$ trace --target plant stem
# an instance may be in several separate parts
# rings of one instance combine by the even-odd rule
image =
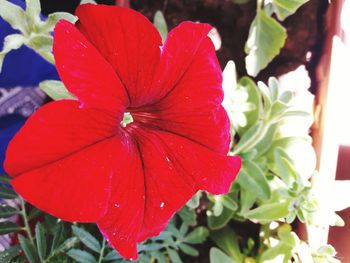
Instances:
[[[100,257],[99,255],[98,263],[101,263],[104,257],[104,252],[106,245],[106,241],[107,240],[103,239],[102,246],[100,252]]]
[[[30,229],[28,218],[25,206],[25,202],[22,197],[18,197],[20,198],[21,206],[21,214],[23,218],[24,226],[25,230],[30,241],[33,246],[34,247],[35,247],[34,240],[33,236]]]

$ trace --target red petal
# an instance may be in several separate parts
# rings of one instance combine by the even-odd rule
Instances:
[[[202,189],[219,195],[227,192],[240,167],[240,159],[235,157],[229,157],[215,153],[185,138],[165,132],[141,129],[134,123],[127,126],[136,137],[137,145],[127,144],[130,148],[121,156],[119,169],[120,173],[114,180],[111,200],[108,212],[98,223],[99,227],[111,245],[119,251],[123,257],[136,259],[136,243],[142,241],[147,238],[156,235],[165,228],[172,215],[185,204],[197,190]]]
[[[196,24],[187,22],[182,24],[171,32],[164,48],[161,60],[161,65],[159,72],[158,80],[168,93],[164,98],[150,109],[144,110],[151,112],[152,118],[148,118],[137,112],[133,113],[134,119],[147,125],[169,131],[189,138],[219,153],[224,154],[228,152],[230,140],[229,120],[227,115],[221,104],[223,98],[222,83],[222,75],[220,67],[216,57],[214,48],[211,40],[207,37],[207,33],[210,28],[207,24]]]
[[[99,53],[96,49],[80,32],[76,27],[67,21],[62,20],[57,23],[54,32],[54,39],[53,50],[55,57],[56,64],[60,77],[70,92],[74,94],[86,106],[110,110],[119,113],[123,111],[127,101],[127,95],[121,82],[111,66]]]
[[[146,17],[135,11],[130,9],[113,6],[97,5],[86,4],[78,7],[76,13],[79,18],[78,27],[81,31],[97,48],[106,59],[113,67],[122,81],[126,88],[132,104],[131,106],[135,107],[150,102],[153,98],[154,88],[151,84],[159,61],[161,41],[159,33]]]
[[[110,193],[110,178],[111,174],[110,165],[111,159],[116,151],[109,138],[114,138],[116,131],[116,125],[113,117],[99,111],[86,109],[80,109],[78,101],[67,101],[63,100],[47,104],[34,113],[10,143],[7,152],[5,163],[5,168],[8,173],[16,178],[11,182],[16,191],[32,204],[47,212],[65,220],[86,222],[94,221],[101,217],[105,212]]]

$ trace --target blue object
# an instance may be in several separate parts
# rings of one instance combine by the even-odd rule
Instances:
[[[55,67],[32,50],[23,45],[20,49],[12,51],[5,57],[2,70],[0,74],[0,88],[5,88],[9,89],[17,87],[30,88],[37,87],[39,83],[43,80],[53,79],[58,80],[59,78]],[[0,116],[0,174],[4,174],[3,163],[7,146],[9,142],[25,121],[25,117],[17,114],[10,114],[5,116]],[[4,39],[7,35],[18,33],[18,31],[14,30],[7,22],[0,18],[0,49],[2,51]],[[18,0],[11,0],[9,1],[24,8],[25,4],[24,1]],[[1,97],[1,90],[0,92],[0,99]]]

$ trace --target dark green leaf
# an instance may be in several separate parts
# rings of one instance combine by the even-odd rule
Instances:
[[[63,241],[64,239],[64,227],[62,222],[61,222],[56,225],[54,235],[52,236],[54,236],[51,248],[51,251],[55,250]]]
[[[7,175],[3,174],[4,175],[0,175],[0,184],[9,184],[9,183],[11,179],[12,178]]]
[[[37,247],[39,258],[43,261],[46,257],[47,245],[45,232],[43,227],[40,222],[36,224],[35,229],[35,234]]]
[[[235,232],[229,227],[226,227],[219,230],[212,231],[210,235],[211,239],[215,242],[217,246],[225,252],[232,259],[236,262],[243,262],[244,255],[241,252],[239,247],[238,238]]]
[[[0,186],[0,198],[7,199],[14,199],[18,197],[18,194],[17,196],[16,192],[9,188]]]
[[[196,225],[197,221],[196,220],[196,215],[195,211],[190,209],[186,206],[185,206],[177,213],[183,221],[185,223],[188,225],[192,226]]]
[[[200,244],[204,242],[207,238],[209,234],[209,233],[208,229],[202,226],[198,227],[197,227],[190,233],[184,238],[184,242],[191,244]]]
[[[0,218],[5,218],[10,217],[14,215],[19,214],[20,212],[19,210],[10,206],[7,206],[3,205],[1,206],[0,207]]]
[[[97,262],[94,256],[91,254],[85,251],[78,249],[72,249],[68,251],[67,254],[69,256],[78,262],[83,263],[95,263]]]
[[[99,242],[95,237],[85,230],[76,226],[73,225],[72,228],[74,234],[79,238],[82,243],[92,250],[98,253],[100,252],[101,248],[101,246]]]
[[[180,250],[184,253],[190,256],[191,256],[195,257],[199,255],[199,254],[198,250],[184,243],[180,243],[179,246]]]
[[[0,235],[2,235],[18,231],[22,230],[22,227],[21,227],[16,224],[12,222],[8,222],[6,221],[4,222],[0,222]]]
[[[155,258],[156,258],[157,262],[158,263],[168,263],[167,259],[163,253],[159,251],[152,251],[151,255]]]
[[[246,58],[246,68],[249,75],[256,77],[260,70],[266,67],[272,60],[275,56],[279,54],[280,50],[284,45],[286,37],[286,31],[283,26],[274,19],[267,15],[264,10],[259,10],[254,20],[251,25],[248,39],[246,45],[246,53],[248,54]]]
[[[20,246],[16,245],[9,248],[4,251],[0,252],[0,262],[3,263],[8,263],[13,262],[12,259],[17,256],[18,256],[21,251]]]
[[[214,247],[210,249],[210,263],[240,263],[233,260],[228,256],[224,253],[218,249]]]
[[[30,263],[37,263],[38,261],[38,257],[36,253],[35,249],[29,240],[24,237],[23,236],[19,234],[18,237],[20,245],[26,257]]]
[[[219,229],[225,226],[229,221],[232,217],[234,213],[235,212],[231,210],[224,207],[223,211],[220,216],[217,217],[213,215],[208,216],[208,225],[210,229]]]

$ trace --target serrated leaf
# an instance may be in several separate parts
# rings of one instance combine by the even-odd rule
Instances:
[[[197,227],[184,238],[184,242],[191,244],[200,244],[204,242],[207,238],[209,236],[209,232],[208,229],[202,226],[198,227]]]
[[[173,249],[169,248],[167,250],[169,256],[172,263],[182,263],[182,261],[177,251]]]
[[[22,227],[12,222],[6,221],[4,222],[0,222],[0,235],[2,235],[18,231],[22,230]]]
[[[67,252],[67,255],[72,258],[78,262],[83,263],[97,263],[97,262],[94,256],[91,254],[85,251],[78,249],[72,249]]]
[[[225,208],[224,207],[223,211],[220,216],[217,217],[213,215],[208,216],[208,224],[209,228],[215,230],[215,229],[219,229],[225,226],[227,226],[226,225],[232,217],[234,213],[235,212],[229,209]]]
[[[15,246],[9,247],[9,248],[1,252],[0,253],[0,262],[5,263],[9,263],[13,262],[12,259],[20,254],[21,250],[19,245],[17,245]]]
[[[279,23],[274,19],[267,15],[264,10],[259,10],[256,16],[251,25],[248,38],[246,45],[246,50],[247,56],[245,60],[246,62],[246,68],[249,75],[256,77],[260,71],[266,67],[272,60],[275,56],[279,54],[280,50],[284,45],[287,36],[285,28]]]
[[[47,245],[45,231],[43,227],[40,222],[36,224],[35,229],[35,235],[37,247],[39,258],[43,261],[46,257]]]
[[[165,18],[163,14],[159,9],[155,14],[154,17],[153,23],[155,27],[156,27],[160,34],[162,38],[162,42],[164,43],[166,39],[168,33],[168,29],[167,24]]]
[[[212,231],[210,236],[212,240],[216,243],[217,246],[230,256],[230,258],[236,262],[243,262],[244,257],[240,250],[238,241],[238,237],[234,231],[229,227],[225,227],[225,228],[218,230]]]
[[[297,10],[299,8],[309,0],[271,0],[272,9],[276,14],[279,20],[283,20],[282,21],[289,16],[295,13]]]
[[[209,253],[210,259],[210,263],[240,263],[233,260],[223,252],[220,250],[214,247],[210,249],[210,255]]]
[[[1,205],[0,208],[0,218],[7,218],[20,213],[21,212],[17,209],[13,207],[4,205]]]
[[[190,256],[195,257],[199,255],[199,254],[198,250],[184,243],[180,243],[179,246],[180,250],[184,253]]]
[[[82,243],[92,250],[100,254],[101,246],[99,242],[95,237],[85,230],[76,226],[73,225],[72,228],[73,232],[79,239]]]
[[[30,263],[37,263],[38,261],[38,257],[35,251],[35,249],[29,240],[24,237],[23,236],[19,234],[18,237],[20,245],[26,257]]]
[[[288,210],[289,204],[289,202],[285,200],[281,201],[272,203],[264,204],[256,208],[245,213],[244,216],[249,219],[253,220],[257,220],[261,222],[266,222],[277,220],[281,218],[283,218],[287,216],[289,212]]]
[[[56,100],[67,99],[71,99],[75,100],[76,99],[66,88],[61,81],[51,80],[48,80],[40,82],[39,87],[49,96],[53,99]]]
[[[18,29],[22,32],[26,32],[27,28],[26,30],[27,25],[26,16],[24,10],[20,7],[6,0],[0,0],[0,7],[1,5],[0,12],[0,17],[10,24],[14,29]]]
[[[256,197],[257,197],[263,200],[267,200],[270,199],[271,195],[271,190],[265,175],[261,169],[254,163],[250,161],[247,160],[243,162],[242,168],[238,176],[237,181],[240,185],[248,191],[253,192],[255,193]]]

